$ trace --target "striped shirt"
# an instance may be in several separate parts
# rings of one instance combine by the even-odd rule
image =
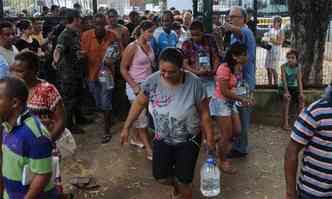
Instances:
[[[2,161],[2,165],[3,179],[5,191],[4,196],[5,199],[23,199],[29,190],[29,185],[22,185],[23,171],[24,168],[27,164],[33,174],[47,174],[52,172],[52,156],[51,158],[52,148],[51,141],[48,137],[48,133],[45,127],[40,123],[39,119],[31,115],[28,110],[19,117],[15,126],[13,127],[6,123],[3,124],[4,127],[2,149],[3,154]],[[36,199],[53,199],[57,198],[55,189],[51,179],[50,182],[45,188],[43,193],[40,193]]]
[[[309,198],[322,199],[332,198],[332,103],[324,99],[320,99],[309,106],[299,115],[292,130],[291,139],[296,142],[305,146],[303,156],[303,164],[298,182],[298,189],[299,193],[308,196]]]

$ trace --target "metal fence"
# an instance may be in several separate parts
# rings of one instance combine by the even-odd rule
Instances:
[[[290,29],[290,19],[288,13],[288,8],[286,0],[261,0],[257,1],[256,9],[254,9],[254,0],[218,0],[214,2],[214,12],[224,14],[233,6],[238,5],[248,9],[250,9],[257,13],[257,37],[262,37],[263,34],[269,30],[272,23],[272,17],[276,15],[282,16],[283,19],[282,28],[285,33],[287,42],[290,42],[291,38]],[[323,66],[323,84],[328,84],[332,79],[332,19],[329,24],[325,46],[325,52]],[[265,68],[266,50],[260,47],[257,47],[256,52],[256,77],[258,85],[267,85],[268,83],[267,73]],[[279,75],[280,73],[280,65],[286,62],[286,54],[290,47],[283,46],[279,63],[277,69]]]
[[[283,22],[282,27],[287,36],[286,40],[290,41],[290,19],[288,15],[288,8],[285,0],[257,0],[254,7],[254,0],[214,0],[213,11],[225,16],[226,11],[232,6],[239,5],[245,8],[254,10],[257,15],[257,37],[261,37],[266,31],[268,31],[272,22],[272,16],[279,15],[283,17]],[[92,0],[46,0],[42,1],[38,0],[4,0],[4,11],[7,16],[16,16],[24,10],[28,11],[28,15],[32,15],[34,13],[41,12],[41,8],[44,4],[50,7],[53,4],[61,6],[70,7],[77,2],[82,6],[83,10],[92,12]],[[332,79],[332,19],[331,19],[328,30],[325,47],[325,53],[323,65],[323,84],[329,83]],[[256,54],[256,62],[257,72],[256,77],[258,85],[266,85],[268,82],[265,66],[266,50],[260,47],[257,47]],[[113,0],[98,0],[98,7],[104,5],[118,9],[121,14],[124,7],[128,6],[128,1],[126,0],[119,1]],[[285,55],[288,49],[287,47],[282,47],[282,51],[278,67],[286,61]],[[198,3],[198,10],[201,10],[203,5],[204,0],[200,0]]]
[[[42,7],[44,6],[51,7],[51,5],[57,5],[60,7],[65,7],[72,8],[74,3],[78,3],[82,6],[82,10],[85,12],[92,12],[93,9],[92,0],[3,0],[4,11],[4,15],[7,16],[19,16],[21,15],[26,16],[24,15],[32,16],[35,14],[41,13],[42,11]]]
[[[27,16],[25,15],[32,16],[38,14],[42,12],[42,6],[46,6],[50,8],[53,5],[58,5],[59,7],[63,7],[72,8],[75,3],[79,3],[81,6],[83,15],[91,15],[93,12],[93,0],[3,0],[4,8],[4,15],[8,17],[23,16]],[[98,8],[102,7],[106,7],[113,8],[118,10],[120,14],[124,13],[126,8],[130,7],[129,4],[129,0],[97,0]]]

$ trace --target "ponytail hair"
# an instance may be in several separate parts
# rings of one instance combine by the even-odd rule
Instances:
[[[225,61],[230,69],[232,73],[234,73],[235,67],[237,63],[237,62],[234,58],[234,56],[238,56],[243,55],[247,53],[247,49],[245,45],[240,43],[241,42],[237,42],[233,44],[227,49],[225,57]]]
[[[145,20],[141,22],[134,30],[132,34],[132,37],[136,39],[139,37],[140,37],[142,30],[145,31],[153,27],[155,25],[149,20]]]

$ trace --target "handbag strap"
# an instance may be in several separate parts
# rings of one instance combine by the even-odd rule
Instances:
[[[138,42],[137,40],[136,42],[135,42],[139,49],[140,48],[141,49],[144,54],[145,54],[149,61],[152,69],[153,67],[154,69],[154,63],[151,59],[148,53],[143,47],[144,46],[141,46]]]

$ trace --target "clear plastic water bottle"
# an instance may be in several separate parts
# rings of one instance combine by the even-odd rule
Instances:
[[[116,63],[120,58],[120,53],[121,55],[120,48],[120,44],[118,42],[114,42],[107,48],[104,58],[104,62],[107,59],[111,59],[113,63]]]
[[[102,86],[108,90],[110,90],[114,88],[114,81],[112,75],[110,71],[107,67],[102,67],[99,73],[98,79],[99,81],[102,85]]]
[[[200,49],[198,52],[197,60],[200,67],[201,67],[207,70],[211,70],[211,68],[210,59],[208,55],[204,50]]]
[[[237,83],[236,90],[236,95],[239,96],[245,97],[249,99],[250,97],[250,92],[249,85],[244,81],[240,81]],[[239,107],[242,107],[242,103],[238,101],[236,101],[236,105]]]
[[[203,165],[201,169],[201,182],[200,189],[204,197],[214,197],[220,194],[221,191],[220,186],[220,171],[217,165],[216,164],[216,160],[211,157],[209,157]]]

